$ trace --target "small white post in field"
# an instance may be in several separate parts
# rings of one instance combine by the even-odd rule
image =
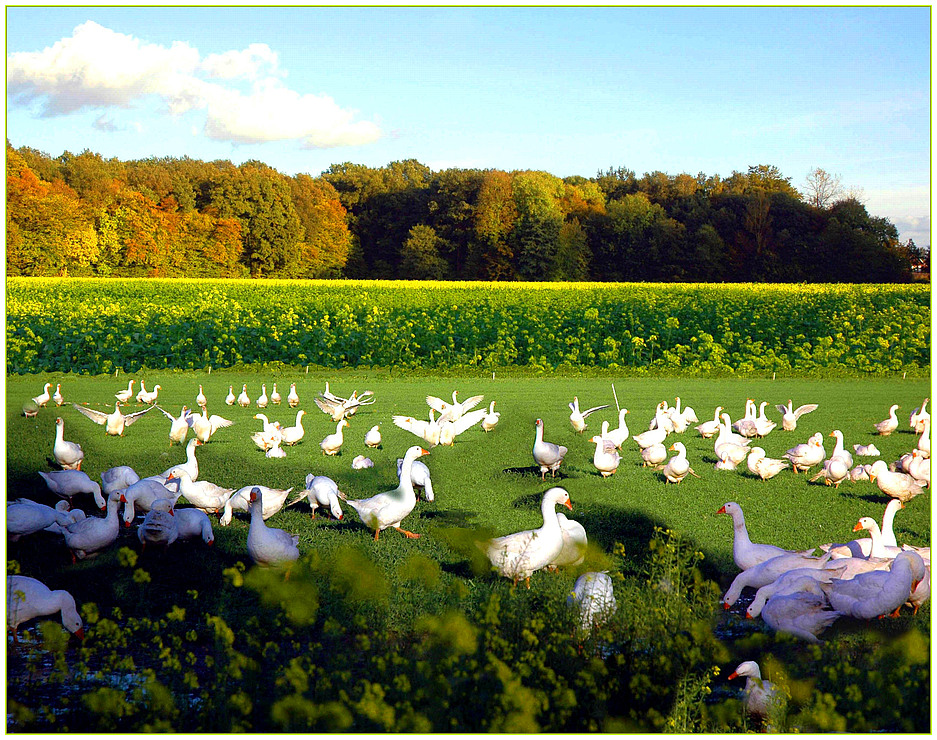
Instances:
[[[495,378],[495,373],[493,370],[492,375],[492,380],[496,379]]]
[[[907,371],[903,372],[903,380],[907,379],[906,378],[906,372]]]
[[[773,381],[776,380],[776,370],[772,375],[772,379]]]
[[[305,374],[308,375],[309,364],[308,366],[308,363],[305,369]]]
[[[212,367],[210,366],[208,366],[208,373],[210,376],[212,369]]]
[[[620,413],[620,407],[615,388],[614,384],[611,384],[612,389],[613,391],[613,395],[616,403],[616,407]]]

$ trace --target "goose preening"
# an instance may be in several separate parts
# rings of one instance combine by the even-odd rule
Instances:
[[[75,409],[95,423],[104,426],[106,435],[122,436],[125,428],[134,423],[153,408],[153,406],[127,415],[122,414],[120,407],[121,401],[116,401],[115,410],[111,413],[90,409],[74,403],[72,404]]]
[[[482,421],[482,427],[485,432],[489,432],[498,424],[500,417],[500,412],[494,411],[495,401],[490,401],[489,408],[485,416]]]
[[[520,579],[524,579],[528,588],[530,576],[535,572],[549,565],[560,553],[563,547],[562,530],[554,508],[559,504],[573,510],[568,492],[560,487],[552,487],[544,495],[541,502],[542,526],[534,530],[527,530],[495,538],[479,545],[486,554],[492,566],[500,575],[512,579],[515,585]]]
[[[311,473],[306,476],[306,488],[286,505],[291,507],[305,498],[310,505],[312,517],[315,518],[316,509],[322,507],[330,513],[335,519],[340,520],[344,517],[340,503],[341,493],[334,480],[326,476],[317,476]]]
[[[776,632],[791,634],[813,644],[820,644],[819,634],[842,616],[840,612],[829,608],[829,604],[821,589],[820,582],[810,581],[813,585],[806,586],[804,590],[773,597],[764,605],[760,616],[767,625]]]
[[[416,504],[416,498],[411,475],[412,462],[419,457],[430,453],[419,446],[412,446],[407,450],[400,469],[399,484],[395,489],[364,499],[357,500],[341,498],[355,510],[363,524],[374,531],[374,540],[378,541],[380,531],[392,527],[408,538],[417,538],[421,535],[402,529],[401,524],[403,519],[411,513]]]
[[[762,679],[759,665],[754,661],[744,661],[728,677],[728,681],[741,677],[746,677],[746,682],[743,691],[743,705],[747,713],[751,716],[766,720],[781,713],[786,704],[786,697],[773,682]]]
[[[834,610],[855,618],[867,620],[886,615],[896,616],[899,609],[909,598],[917,586],[927,575],[925,564],[919,555],[912,551],[904,551],[893,560],[890,570],[876,570],[859,574],[849,580],[835,579],[821,586]]]
[[[817,584],[821,582],[828,582],[835,578],[841,577],[847,566],[833,567],[831,563],[822,568],[795,568],[784,573],[772,582],[758,588],[746,611],[746,618],[755,618],[760,615],[764,606],[773,598],[802,592],[810,592],[821,597],[825,602],[825,596]]]
[[[587,425],[585,419],[594,412],[610,407],[607,404],[594,407],[584,410],[580,410],[578,396],[575,396],[573,402],[568,404],[571,411],[570,420],[574,430],[579,433],[583,432]]]
[[[93,495],[96,505],[103,510],[106,506],[105,499],[102,495],[100,485],[89,477],[84,471],[72,470],[46,472],[40,471],[39,475],[43,478],[49,490],[60,497],[71,502],[72,497],[78,493],[89,493]]]
[[[818,408],[818,404],[805,404],[794,409],[791,399],[786,406],[782,404],[775,405],[777,409],[782,415],[782,429],[786,431],[795,431],[798,419],[804,414],[812,412]]]
[[[889,408],[889,416],[882,421],[875,423],[876,434],[877,433],[882,436],[888,436],[898,428],[898,421],[896,412],[900,407],[899,405],[895,404]]]
[[[9,541],[17,541],[22,537],[47,529],[53,525],[66,526],[73,521],[68,515],[69,505],[66,500],[59,501],[54,508],[25,498],[21,498],[7,504],[6,511],[6,524]]]
[[[223,513],[219,520],[220,526],[228,526],[232,520],[234,510],[250,513],[250,495],[255,490],[259,490],[262,495],[262,504],[261,511],[263,519],[267,520],[282,509],[289,494],[294,488],[282,489],[276,489],[260,485],[247,485],[237,490],[228,497],[223,506]]]
[[[7,588],[6,601],[8,629],[12,630],[14,643],[18,642],[17,633],[18,627],[22,624],[38,617],[61,613],[61,621],[66,630],[83,640],[84,635],[83,624],[78,612],[74,598],[67,590],[52,590],[37,579],[19,575],[9,575],[7,579]]]
[[[101,473],[101,490],[105,496],[109,495],[113,492],[125,489],[141,479],[134,469],[129,466],[115,466]]]
[[[320,447],[325,455],[333,456],[338,454],[343,444],[343,427],[348,426],[349,422],[343,418],[337,422],[335,433],[326,436],[320,443]]]
[[[601,572],[587,572],[578,577],[567,599],[567,606],[571,608],[579,607],[579,625],[581,629],[587,632],[598,626],[609,618],[617,610],[617,602],[615,598],[611,579],[605,570]]]
[[[134,379],[130,379],[127,389],[118,392],[114,394],[117,399],[122,403],[127,403],[133,396],[133,390]]]
[[[415,489],[421,489],[426,500],[431,502],[434,501],[434,492],[430,472],[427,466],[421,460],[414,460],[411,465],[411,481]],[[396,461],[398,479],[402,473],[404,459],[399,457]]]
[[[210,519],[206,513],[196,508],[188,507],[174,508],[174,514],[179,540],[184,540],[200,538],[209,546],[213,545],[214,537]]]
[[[55,422],[56,428],[55,438],[53,446],[53,456],[57,464],[63,469],[80,470],[84,455],[81,445],[64,439],[64,421],[61,417],[57,417]]]
[[[458,391],[452,391],[452,403],[448,403],[437,397],[433,396],[427,396],[425,400],[428,405],[435,411],[440,414],[439,421],[456,421],[464,414],[475,407],[483,400],[484,396],[480,395],[471,396],[461,403],[457,399],[457,395]]]
[[[534,461],[540,468],[543,481],[547,471],[551,471],[551,477],[555,477],[555,472],[560,466],[568,450],[567,447],[544,441],[543,437],[544,427],[542,419],[537,419],[535,423],[536,433],[532,451]]]
[[[595,467],[605,479],[615,473],[619,465],[621,458],[616,445],[612,440],[607,439],[600,435],[595,435],[589,440],[596,445],[593,457],[593,463]]]
[[[32,398],[31,400],[36,406],[43,407],[46,405],[51,398],[50,391],[52,384],[50,383],[45,383],[43,392],[37,396]]]
[[[916,496],[924,493],[923,487],[919,485],[910,474],[889,471],[887,463],[881,459],[873,463],[869,476],[883,493],[906,503]]]
[[[807,443],[803,444],[799,444],[785,452],[782,456],[791,461],[792,468],[795,474],[799,471],[805,472],[811,467],[820,463],[826,457],[823,445],[823,437],[822,433],[818,432],[811,436]]]
[[[781,555],[805,555],[813,550],[791,551],[769,544],[753,543],[749,536],[741,506],[735,502],[728,502],[715,513],[730,515],[733,521],[733,557],[736,564],[741,570],[746,570],[755,566],[762,562]]]
[[[763,480],[766,480],[775,476],[790,466],[789,460],[772,458],[767,457],[764,449],[757,446],[750,448],[747,460],[747,465],[749,470]]]
[[[265,523],[263,515],[263,495],[260,487],[254,486],[248,494],[249,500],[250,522],[247,539],[247,551],[252,560],[257,564],[263,566],[273,566],[291,562],[299,559],[299,552],[298,547],[299,535],[289,533],[284,530],[268,527]]]

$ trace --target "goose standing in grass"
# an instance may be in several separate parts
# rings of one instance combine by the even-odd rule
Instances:
[[[335,481],[327,476],[317,476],[311,473],[306,476],[306,488],[286,505],[291,507],[305,498],[310,505],[312,518],[315,518],[316,509],[322,507],[326,510],[337,520],[341,520],[344,516],[340,504],[341,493]]]
[[[755,420],[755,436],[764,437],[776,428],[777,423],[767,418],[765,414],[765,409],[767,405],[767,401],[763,401],[760,405],[758,417]]]
[[[284,530],[269,527],[265,524],[263,516],[263,495],[260,487],[254,486],[249,493],[250,524],[247,539],[247,551],[252,560],[257,564],[263,566],[273,566],[289,563],[298,559],[300,554],[298,548],[299,535],[288,533]]]
[[[630,433],[625,420],[625,415],[629,413],[628,408],[623,408],[619,410],[618,423],[618,427],[614,429],[610,428],[606,431],[604,427],[605,421],[603,424],[603,432],[602,436],[611,441],[615,444],[616,448],[620,450],[625,441],[629,438]]]
[[[73,496],[79,493],[90,493],[94,498],[96,505],[103,510],[107,503],[102,495],[100,485],[89,477],[84,471],[72,470],[61,470],[63,471],[39,472],[40,476],[44,479],[49,490],[58,496],[71,502]]]
[[[78,612],[74,598],[67,590],[52,590],[40,581],[34,578],[18,575],[8,575],[7,580],[6,604],[8,629],[12,630],[14,643],[18,642],[17,631],[20,625],[38,617],[61,613],[61,621],[66,630],[83,640],[84,635],[83,624]]]
[[[421,491],[425,499],[430,502],[434,501],[434,492],[430,472],[428,468],[422,461],[417,459],[412,462],[411,467],[411,481],[417,495]],[[396,462],[398,479],[402,473],[403,458],[398,458]]]
[[[269,400],[269,398],[266,392],[266,388],[265,384],[262,384],[262,392],[260,396],[256,399],[256,404],[259,408],[263,409],[267,407]]]
[[[579,607],[579,625],[582,630],[588,632],[608,619],[617,610],[617,602],[614,596],[612,582],[606,571],[600,572],[587,572],[578,577],[567,599],[567,607]]]
[[[882,436],[887,436],[894,432],[898,426],[898,421],[896,413],[900,406],[894,403],[889,410],[889,416],[882,421],[875,423],[876,434],[877,433]]]
[[[187,418],[190,425],[198,440],[204,444],[209,442],[218,429],[232,426],[235,422],[213,414],[209,416],[206,406],[201,406],[201,414],[190,413]]]
[[[170,446],[175,443],[180,444],[184,443],[188,433],[189,427],[189,420],[188,422],[189,411],[188,406],[182,405],[180,416],[177,418],[157,405],[156,408],[160,410],[171,422],[169,433]]]
[[[144,392],[138,393],[137,400],[139,403],[154,404],[158,398],[159,391],[161,390],[161,386],[157,383],[151,392]]]
[[[746,661],[740,664],[728,677],[728,681],[741,677],[747,678],[743,692],[743,705],[748,715],[762,720],[768,720],[782,713],[787,701],[785,696],[773,682],[762,679],[760,669],[756,661]]]
[[[818,404],[805,404],[794,409],[791,399],[786,406],[782,404],[776,405],[777,410],[782,414],[782,429],[785,431],[795,431],[798,419],[804,414],[812,412],[818,408]]]
[[[916,449],[912,452],[912,456],[908,466],[908,472],[918,485],[930,487],[930,464],[929,457],[924,455],[921,450]]]
[[[109,496],[112,492],[123,490],[140,480],[139,476],[133,468],[129,466],[115,466],[101,473],[101,490],[104,496]]]
[[[300,400],[296,390],[295,383],[291,383],[290,388],[287,399],[288,405],[293,408],[299,405]]]
[[[123,436],[124,429],[134,423],[154,407],[150,406],[145,409],[124,416],[120,410],[121,401],[116,401],[115,406],[115,411],[109,414],[105,412],[86,408],[77,404],[72,404],[75,409],[95,423],[104,426],[106,435],[117,436]]]
[[[716,406],[713,419],[702,423],[695,427],[695,428],[703,438],[710,438],[718,434],[721,426],[720,419],[720,415],[724,407]]]
[[[134,379],[130,379],[127,389],[118,392],[114,394],[117,399],[122,403],[127,403],[133,396],[133,390]]]
[[[61,392],[60,384],[56,384],[56,388],[54,393],[50,399],[57,405],[55,406],[60,406],[64,404],[64,398]]]
[[[44,407],[51,398],[50,391],[52,384],[46,382],[43,392],[37,396],[31,399],[33,403],[40,407]]]
[[[729,443],[746,447],[751,444],[751,439],[747,437],[732,431],[733,425],[730,417],[727,413],[723,412],[721,416],[722,423],[720,427],[715,446],[725,443]]]
[[[920,451],[926,458],[930,458],[930,452],[931,448],[930,441],[930,420],[928,418],[923,421],[921,433],[917,443],[916,449]]]
[[[785,452],[782,456],[791,461],[792,468],[795,474],[799,471],[805,472],[811,467],[820,463],[825,457],[825,451],[823,445],[823,437],[822,433],[818,432],[811,436],[807,443],[803,444],[799,444]]]
[[[554,478],[556,471],[560,466],[568,450],[567,447],[544,441],[543,437],[544,425],[542,419],[537,419],[535,423],[536,433],[532,451],[534,462],[540,467],[542,480],[545,480],[545,473],[549,470]]]
[[[849,478],[850,470],[844,458],[839,456],[834,456],[824,461],[822,469],[808,480],[811,482],[815,482],[822,478],[825,485],[832,486],[837,489],[840,483]]]
[[[595,435],[589,440],[596,445],[593,457],[593,463],[603,478],[607,478],[616,472],[620,462],[621,458],[613,441],[606,439],[600,435]]]
[[[366,446],[370,448],[376,448],[380,447],[382,440],[380,429],[380,425],[373,425],[366,434],[364,440]]]
[[[303,439],[305,431],[302,425],[302,417],[307,413],[303,410],[299,410],[296,415],[295,422],[293,426],[280,429],[280,435],[282,443],[292,446],[298,443]]]
[[[772,558],[782,555],[803,555],[812,551],[810,550],[800,552],[790,551],[774,545],[753,543],[749,535],[741,506],[735,502],[727,502],[715,513],[720,514],[728,514],[733,519],[733,558],[737,566],[744,571]]]
[[[478,409],[462,414],[460,418],[454,421],[442,421],[439,425],[439,444],[442,445],[452,446],[456,437],[482,421],[487,413],[486,409]]]
[[[282,440],[281,435],[281,428],[279,422],[270,422],[265,414],[257,413],[253,418],[261,421],[263,425],[262,431],[251,434],[251,438],[259,448],[265,451],[270,449],[276,441],[278,443]]]
[[[84,455],[80,444],[64,440],[64,421],[60,416],[55,420],[56,432],[53,447],[53,456],[57,464],[64,469],[69,470],[80,470]]]
[[[560,487],[552,487],[544,495],[541,502],[542,526],[534,530],[527,530],[495,538],[479,545],[486,554],[492,566],[500,575],[512,579],[516,586],[519,579],[524,579],[528,588],[531,574],[550,564],[561,553],[563,546],[562,530],[556,515],[555,506],[561,505],[573,510],[567,490]]]
[[[270,403],[277,405],[281,405],[281,396],[277,389],[276,383],[274,383],[272,391],[270,395]]]
[[[113,493],[108,496],[106,504],[106,517],[89,516],[84,519],[72,523],[62,529],[66,545],[72,554],[72,561],[95,556],[105,549],[111,546],[116,541],[120,531],[120,523],[118,512],[121,501],[121,493]]]
[[[485,432],[490,432],[498,424],[500,417],[500,412],[494,411],[495,401],[491,401],[487,412],[482,421],[482,427]]]
[[[440,423],[444,421],[456,421],[460,419],[462,415],[473,409],[483,400],[484,396],[480,395],[471,396],[461,403],[457,399],[457,395],[458,391],[453,391],[452,396],[452,404],[448,403],[437,397],[433,396],[427,396],[425,400],[428,405],[435,411],[440,414],[439,419]]]
[[[349,425],[348,420],[342,419],[337,423],[335,433],[326,436],[320,443],[320,447],[325,455],[333,456],[339,453],[343,443],[343,428]]]
[[[356,512],[362,523],[369,529],[374,530],[374,540],[378,541],[380,531],[392,527],[408,538],[418,538],[419,535],[401,528],[402,520],[412,512],[416,504],[416,497],[412,482],[411,471],[413,461],[429,452],[419,446],[412,446],[406,451],[400,471],[399,484],[395,489],[364,499],[355,500],[343,498]]]
[[[923,432],[925,419],[929,421],[930,416],[926,409],[929,398],[925,398],[920,408],[915,408],[911,415],[910,414],[909,425],[910,429],[917,434],[921,434]]]
[[[669,449],[677,453],[667,461],[662,470],[664,477],[668,483],[679,483],[689,474],[694,472],[690,466],[689,462],[686,456],[686,449],[684,444],[679,442],[674,442]]]
[[[177,523],[174,514],[174,503],[172,499],[163,498],[155,501],[137,528],[137,536],[144,551],[147,544],[162,548],[166,548],[178,539],[179,535]]]
[[[841,457],[845,462],[847,468],[851,468],[854,462],[853,455],[845,449],[843,433],[837,429],[829,434],[837,440],[834,449],[830,455],[831,458],[836,457]]]
[[[772,458],[767,457],[764,449],[757,446],[750,449],[747,459],[747,465],[749,470],[763,480],[766,480],[775,476],[790,466],[789,460]]]
[[[746,438],[751,438],[757,435],[757,410],[753,399],[746,399],[746,408],[744,416],[735,422],[732,427],[738,434]]]
[[[877,570],[859,574],[849,580],[835,579],[827,584],[820,584],[831,606],[837,611],[857,619],[867,620],[886,615],[896,616],[902,605],[907,601],[919,582],[926,578],[926,567],[920,556],[913,551],[904,551],[893,560],[890,570]]]
[[[641,449],[640,452],[643,462],[641,467],[654,467],[664,462],[667,458],[667,448],[662,444],[655,444]]]
[[[168,481],[179,480],[179,492],[184,499],[195,507],[207,513],[212,514],[221,512],[228,497],[233,493],[235,489],[224,488],[209,481],[193,481],[190,475],[183,470],[175,471],[169,476]]]
[[[720,426],[720,431],[714,444],[714,453],[727,469],[733,469],[745,460],[749,453],[750,440],[732,432],[730,428],[730,417],[726,414],[722,414],[723,422]]]
[[[200,383],[199,388],[195,401],[197,406],[202,407],[207,405],[207,398],[204,393],[202,385]]]
[[[650,446],[662,444],[668,434],[667,428],[664,425],[664,418],[662,405],[658,403],[655,419],[656,423],[654,428],[637,434],[632,435],[632,439],[639,447],[643,449]]]
[[[250,404],[250,398],[247,392],[246,383],[242,385],[242,390],[237,398],[237,404],[243,408],[247,408]]]
[[[881,491],[887,495],[906,503],[916,496],[924,493],[923,487],[919,485],[910,474],[889,471],[887,463],[882,460],[877,460],[871,466],[870,477],[876,484]]]
[[[225,399],[225,403],[229,406],[233,406],[236,402],[236,397],[233,392],[233,386],[229,386],[229,391]]]
[[[239,489],[230,495],[225,502],[222,515],[219,520],[220,526],[228,526],[232,520],[234,511],[249,512],[250,493],[258,489],[262,495],[262,516],[265,521],[280,511],[283,507],[289,494],[294,488],[278,489],[260,485],[248,485]]]
[[[578,433],[582,433],[587,425],[585,420],[588,416],[597,411],[608,408],[608,404],[594,407],[581,411],[579,405],[578,396],[574,396],[574,401],[568,404],[571,411],[570,417],[570,421],[574,430]]]
[[[136,399],[137,403],[144,403],[144,399],[147,397],[148,393],[145,388],[145,382],[141,378],[140,385],[140,389],[136,395]]]

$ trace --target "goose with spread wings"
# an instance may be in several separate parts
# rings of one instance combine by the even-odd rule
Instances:
[[[78,404],[72,403],[73,407],[96,424],[105,426],[106,435],[122,436],[125,427],[129,426],[155,407],[150,406],[143,410],[126,415],[120,411],[121,401],[116,401],[114,412],[109,413],[84,407]]]

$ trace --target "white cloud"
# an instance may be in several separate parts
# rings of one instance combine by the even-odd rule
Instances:
[[[930,214],[931,198],[929,185],[911,185],[891,188],[871,189],[865,191],[863,200],[867,210],[872,216],[882,216],[889,219],[899,231],[902,241],[912,237],[917,245],[922,246],[930,245]]]
[[[41,116],[66,115],[89,109],[129,108],[155,95],[174,117],[194,111],[205,111],[204,135],[212,139],[240,143],[294,140],[305,148],[334,147],[369,143],[381,137],[381,129],[375,122],[355,120],[357,111],[341,108],[330,96],[302,94],[285,86],[277,53],[265,44],[252,44],[243,50],[234,50],[201,58],[197,50],[182,42],[175,42],[168,48],[116,32],[90,21],[76,27],[72,35],[39,52],[16,52],[7,56],[7,92],[14,104],[41,103]],[[102,131],[115,124],[103,113],[94,125]]]

